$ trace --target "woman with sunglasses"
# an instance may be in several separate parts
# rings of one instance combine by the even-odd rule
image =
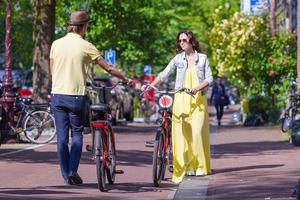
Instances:
[[[178,33],[176,40],[176,55],[162,72],[157,77],[150,85],[154,86],[166,80],[169,75],[176,69],[176,74],[175,91],[179,91],[183,88],[190,88],[192,96],[184,92],[176,92],[174,99],[172,121],[172,134],[173,156],[173,174],[172,181],[179,184],[183,179],[185,175],[193,175],[200,176],[210,174],[211,170],[210,165],[210,153],[209,130],[209,124],[207,100],[204,94],[206,89],[213,81],[212,72],[206,55],[201,53],[201,50],[198,42],[195,36],[191,31],[186,30]],[[145,85],[141,88],[142,92],[146,89]]]

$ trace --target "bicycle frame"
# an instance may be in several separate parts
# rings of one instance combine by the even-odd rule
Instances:
[[[114,147],[115,145],[115,140],[112,128],[110,124],[109,123],[108,113],[105,113],[104,118],[103,120],[100,120],[92,122],[91,123],[93,135],[93,145],[95,145],[99,147],[99,140],[101,140],[100,135],[95,135],[95,130],[101,130],[103,131],[99,133],[102,134],[104,142],[103,145],[103,149],[99,149],[95,146],[92,148],[96,150],[95,155],[96,156],[101,156],[101,159],[103,163],[106,167],[109,167],[110,163],[110,161],[108,158],[108,137],[111,137],[111,139]]]
[[[165,134],[164,137],[164,143],[163,145],[164,155],[166,155],[168,147],[171,148],[171,114],[172,114],[170,109],[163,109],[158,111],[161,113],[161,116],[159,120],[158,121],[160,124],[160,128],[164,129],[165,130],[161,133]],[[156,138],[157,141],[159,139],[159,135],[157,133]]]

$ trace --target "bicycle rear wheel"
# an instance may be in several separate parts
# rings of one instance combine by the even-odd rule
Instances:
[[[94,132],[94,144],[96,156],[96,164],[97,178],[98,186],[99,190],[103,192],[106,191],[106,174],[105,166],[103,160],[104,148],[104,144],[103,131],[101,130],[96,129]]]
[[[113,184],[115,180],[116,162],[116,153],[115,149],[114,136],[112,131],[110,131],[108,135],[108,158],[110,162],[109,164],[109,168],[106,169],[107,177],[109,184]]]
[[[23,128],[25,135],[25,136],[31,143],[40,144],[44,144],[48,143],[52,140],[53,140],[56,135],[56,130],[54,118],[52,114],[50,112],[42,110],[36,110],[27,115],[24,120],[23,124]]]
[[[164,146],[164,134],[160,131],[164,131],[162,130],[161,130],[157,132],[156,138],[154,146],[153,157],[152,169],[153,181],[154,186],[157,187],[160,185],[161,181],[164,176],[166,164]]]

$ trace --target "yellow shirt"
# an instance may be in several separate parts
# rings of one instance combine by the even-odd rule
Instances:
[[[68,33],[67,35],[59,39],[54,41],[51,47],[50,57],[53,61],[52,70],[52,94],[77,95],[86,95],[86,81],[89,63],[101,55],[94,45],[90,43],[85,40],[79,35],[75,33]]]

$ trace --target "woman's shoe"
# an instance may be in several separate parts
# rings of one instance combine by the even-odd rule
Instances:
[[[201,171],[196,171],[196,176],[204,176],[205,174]]]
[[[186,176],[195,176],[195,171],[193,170],[189,170],[186,172]]]

